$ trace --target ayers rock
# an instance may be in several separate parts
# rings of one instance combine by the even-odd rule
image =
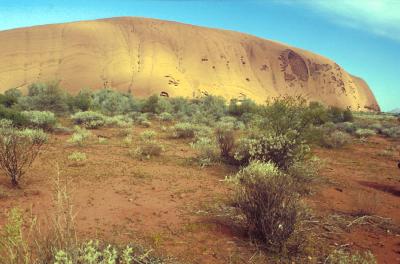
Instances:
[[[0,31],[0,91],[15,87],[25,88],[33,82],[45,82],[57,80],[61,82],[61,86],[71,92],[76,92],[83,88],[100,89],[106,87],[131,92],[136,96],[147,96],[164,92],[171,96],[193,97],[208,94],[219,95],[228,99],[248,97],[262,103],[269,97],[281,95],[302,95],[311,100],[342,107],[350,106],[355,110],[379,110],[379,106],[369,87],[363,80],[348,73],[336,63],[322,56],[300,49],[276,42],[241,33],[207,28],[160,20],[142,18],[122,17],[89,21],[39,26]]]

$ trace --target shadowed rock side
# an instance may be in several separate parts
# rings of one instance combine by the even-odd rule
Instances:
[[[72,92],[76,92],[82,88],[87,87],[94,89],[109,87],[122,91],[130,91],[137,96],[147,96],[163,92],[171,96],[181,96],[190,97],[211,94],[232,98],[249,97],[259,102],[265,101],[268,97],[287,94],[305,96],[310,100],[314,100],[342,107],[350,106],[354,109],[365,110],[364,105],[379,110],[376,100],[365,82],[350,75],[334,62],[316,54],[275,42],[236,32],[206,28],[172,22],[141,18],[114,18],[108,19],[22,28],[0,32],[0,91],[15,87],[25,87],[31,83],[60,80],[62,86]]]

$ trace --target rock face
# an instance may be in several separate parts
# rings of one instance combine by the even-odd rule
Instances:
[[[355,110],[379,110],[379,106],[367,84],[361,79],[351,75],[334,62],[317,54],[279,43],[236,32],[206,28],[172,22],[151,19],[123,17],[99,20],[40,26],[10,30],[0,32],[0,91],[15,87],[26,88],[30,83],[60,80],[61,86],[74,93],[83,88],[100,89],[106,87],[132,93],[136,96],[146,96],[163,93],[170,96],[196,97],[206,94],[221,95],[228,99],[247,97],[261,103],[269,97],[281,95],[302,95],[311,100],[342,107],[351,107]]]

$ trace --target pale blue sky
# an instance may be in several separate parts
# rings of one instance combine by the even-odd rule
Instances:
[[[282,42],[321,54],[335,61],[351,73],[366,79],[384,111],[400,106],[400,0],[296,0],[247,0],[208,0],[203,1],[199,0],[79,0],[60,1],[38,0],[23,1],[0,0],[0,30],[36,25],[119,16],[138,16],[165,19],[198,25],[239,31]]]

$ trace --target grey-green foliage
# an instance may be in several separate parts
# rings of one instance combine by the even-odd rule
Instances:
[[[248,228],[252,235],[265,243],[270,250],[281,252],[285,249],[288,241],[294,233],[299,219],[298,197],[294,189],[293,181],[290,177],[279,170],[276,165],[270,162],[267,163],[256,161],[251,163],[243,169],[234,177],[233,182],[237,182],[237,187],[235,203],[244,215]]]
[[[393,138],[400,138],[400,126],[392,126],[394,127],[387,128],[382,130],[382,134],[388,137]]]
[[[159,115],[159,119],[162,121],[169,121],[173,120],[174,116],[173,118],[173,115],[167,112],[163,112]]]
[[[198,127],[195,125],[191,123],[176,123],[172,128],[172,137],[177,138],[194,138],[195,136],[196,131]]]
[[[360,128],[355,131],[355,135],[360,138],[365,138],[375,135],[376,133],[375,131],[371,129],[366,129]]]
[[[74,128],[75,132],[73,133],[71,137],[68,141],[69,142],[78,146],[83,146],[89,138],[91,136],[91,132],[85,129],[78,126],[75,126]]]
[[[52,130],[56,124],[57,123],[57,119],[54,114],[54,113],[47,111],[24,111],[23,110],[22,115],[26,117],[32,127],[40,128],[44,130]]]
[[[68,112],[67,95],[65,91],[59,86],[59,82],[52,82],[47,84],[39,83],[34,83],[28,87],[28,96],[23,96],[18,98],[18,103],[19,107],[23,110],[31,110],[46,111],[50,111],[54,113],[61,114]]]
[[[310,148],[300,136],[298,131],[292,130],[293,131],[288,131],[284,134],[277,134],[272,132],[266,131],[247,136],[240,139],[237,144],[234,156],[237,161],[242,164],[246,164],[253,160],[257,160],[265,162],[273,162],[280,168],[286,170],[294,163],[305,159],[310,152]]]
[[[340,131],[334,131],[330,133],[326,133],[322,136],[322,140],[321,142],[322,146],[326,147],[327,148],[340,148],[351,143],[352,139],[350,135],[344,132]]]
[[[378,263],[374,255],[370,252],[369,251],[361,253],[360,252],[350,253],[346,252],[343,250],[335,250],[328,256],[325,262],[327,264],[376,264]]]
[[[71,118],[74,123],[74,124],[83,126],[86,128],[94,129],[97,128],[104,126],[106,122],[106,116],[100,113],[92,111],[85,111],[83,112],[78,112],[72,115]]]
[[[80,249],[75,249],[74,252],[69,252],[70,250],[59,249],[54,255],[54,264],[73,264],[77,263],[82,264],[153,264],[159,264],[166,263],[165,261],[157,257],[151,255],[149,251],[145,251],[141,246],[133,245],[128,245],[122,248],[117,247],[109,244],[105,246],[100,244],[100,242],[96,240],[90,240],[82,245]]]
[[[133,98],[130,94],[121,93],[110,89],[103,89],[98,91],[93,94],[93,99],[92,104],[93,108],[98,110],[105,114],[109,115],[122,114],[127,113],[131,111],[137,110],[138,104]]]
[[[216,141],[209,137],[201,137],[196,140],[197,141],[190,143],[191,147],[197,151],[197,156],[196,158],[198,162],[202,167],[211,165],[219,160],[219,153]]]

